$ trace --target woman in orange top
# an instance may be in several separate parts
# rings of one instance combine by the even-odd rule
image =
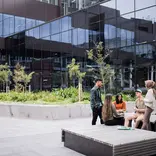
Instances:
[[[116,97],[116,101],[113,102],[114,106],[115,105],[117,112],[122,112],[126,111],[126,104],[123,100],[122,98],[122,94],[118,94]]]

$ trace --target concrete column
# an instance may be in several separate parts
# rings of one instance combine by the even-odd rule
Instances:
[[[154,68],[152,64],[151,69],[151,80],[153,80],[154,72]]]
[[[130,63],[130,69],[129,82],[129,88],[132,88],[132,69],[133,71],[132,63]]]

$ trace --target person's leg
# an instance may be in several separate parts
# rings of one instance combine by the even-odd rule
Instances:
[[[135,128],[138,128],[141,121],[143,121],[144,114],[143,116],[143,114],[139,114],[141,115],[138,115],[137,119],[136,117]]]
[[[98,115],[98,108],[93,108],[92,113],[92,125],[96,125],[96,123]]]
[[[103,124],[104,123],[102,119],[102,108],[101,106],[98,110],[98,115],[100,119],[100,123]]]
[[[105,125],[110,126],[116,125],[116,121],[113,119],[114,120],[109,120],[105,121]]]
[[[105,121],[105,125],[109,126],[118,125],[124,125],[124,118],[119,118],[121,119],[116,119]]]
[[[123,118],[119,119],[117,119],[118,121],[117,120],[117,125],[122,125],[123,126],[125,122],[125,119]]]
[[[153,110],[149,107],[146,107],[144,116],[143,120],[143,124],[141,128],[141,129],[148,130],[150,129],[150,125],[149,127],[150,123],[150,117]]]
[[[125,127],[129,127],[129,124],[130,120],[136,119],[137,118],[137,114],[132,115],[134,116],[130,116],[126,118],[125,117],[125,121],[124,125]]]

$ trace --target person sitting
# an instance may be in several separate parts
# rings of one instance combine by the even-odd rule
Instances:
[[[107,94],[105,97],[105,99],[102,109],[102,118],[104,122],[105,125],[124,125],[124,121],[123,114],[122,112],[121,114],[117,112],[115,106],[112,102],[112,96],[111,94]]]
[[[135,102],[135,106],[134,109],[135,113],[133,115],[126,118],[125,117],[125,122],[124,126],[128,127],[130,124],[129,124],[131,120],[134,120],[135,122],[135,128],[139,128],[138,127],[141,121],[143,121],[145,110],[146,106],[145,105],[144,100],[142,96],[142,91],[139,89],[137,89],[135,93],[136,93],[136,96],[137,98]]]
[[[116,100],[112,103],[115,105],[117,112],[120,112],[118,113],[126,111],[126,102],[124,102],[122,98],[122,94],[117,94],[116,96]]]

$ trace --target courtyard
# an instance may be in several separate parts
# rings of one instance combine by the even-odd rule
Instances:
[[[33,120],[23,119],[7,118],[1,117],[0,120],[1,129],[0,130],[0,156],[81,156],[81,154],[75,152],[69,149],[64,147],[63,143],[61,141],[61,128],[70,127],[77,127],[81,125],[81,128],[83,124],[83,126],[90,125],[90,118],[73,119],[67,120],[50,121],[42,120]]]

